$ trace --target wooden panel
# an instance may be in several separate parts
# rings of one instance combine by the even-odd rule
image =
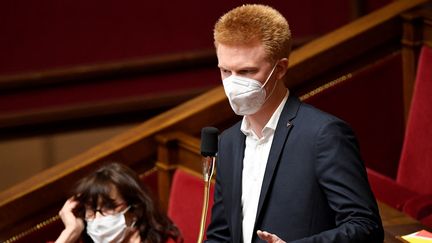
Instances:
[[[173,173],[175,169],[179,168],[179,167],[194,171],[201,174],[201,159],[199,145],[201,144],[199,139],[181,132],[173,132],[171,133],[158,135],[156,139],[158,143],[158,156],[156,165],[158,169],[158,185],[159,193],[158,193],[162,209],[166,210],[168,207],[169,196]]]
[[[411,102],[417,68],[417,64],[421,48],[424,44],[432,46],[432,9],[420,9],[420,10],[409,12],[402,15],[404,22],[403,27],[404,29],[402,42],[403,46],[402,50],[403,60],[403,72],[404,108],[405,123],[407,120]]]
[[[397,243],[404,242],[400,239],[400,235],[401,236],[412,233],[424,229],[431,231],[432,229],[426,227],[419,222],[397,210],[381,202],[378,202],[379,209],[384,229],[385,235],[384,242],[389,243]]]

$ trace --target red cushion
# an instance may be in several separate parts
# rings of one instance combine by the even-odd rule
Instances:
[[[418,196],[418,194],[404,187],[399,184],[394,180],[375,171],[370,169],[367,169],[368,178],[372,189],[377,199],[389,205],[390,206],[402,211],[405,204],[408,200],[414,197]]]
[[[432,214],[420,220],[420,222],[424,225],[429,227],[432,228]]]
[[[403,211],[409,215],[417,219],[422,220],[422,219],[432,215],[432,194],[428,194],[430,195],[420,195],[416,197],[409,199],[404,206]]]
[[[430,142],[432,137],[432,52],[432,48],[423,45],[420,56],[419,61],[416,80],[412,100],[405,136],[398,172],[397,181],[401,184],[412,190],[422,194],[432,194],[432,143]]]
[[[203,179],[200,177],[184,171],[184,170],[177,169],[174,174],[171,189],[168,208],[168,215],[179,228],[183,236],[185,242],[196,242],[198,238],[201,218],[201,214],[203,205],[204,185]],[[209,209],[207,212],[206,226],[209,224],[211,216],[211,209],[213,201],[213,194],[214,188],[212,184],[210,190]]]

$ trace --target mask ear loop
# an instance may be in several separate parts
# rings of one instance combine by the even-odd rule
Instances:
[[[137,221],[136,218],[134,218],[130,226],[128,226],[132,228],[135,227],[136,221]]]
[[[138,219],[134,216],[132,220],[132,221],[131,225],[127,226],[128,227],[133,227],[131,228],[135,227],[135,225],[137,220]],[[126,209],[119,213],[125,214],[131,207],[132,206],[128,206]]]
[[[265,82],[261,87],[262,88],[264,88],[267,83],[270,79],[277,65],[277,63],[276,63],[273,68],[271,72],[267,78]],[[265,98],[264,103],[268,100],[268,99],[273,93],[275,89],[277,83],[275,81],[275,83],[272,90],[271,91],[269,95]]]
[[[277,62],[272,69],[272,71],[271,72],[262,86],[262,88],[265,86],[270,79],[277,65]]]
[[[118,213],[120,214],[124,214],[128,211],[130,211],[128,210],[132,207],[130,206],[129,206],[120,212]]]

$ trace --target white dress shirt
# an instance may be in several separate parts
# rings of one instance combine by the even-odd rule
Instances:
[[[281,113],[288,97],[288,90],[287,93],[274,113],[263,129],[261,138],[258,137],[251,128],[246,116],[243,117],[241,126],[241,130],[246,136],[242,175],[242,197],[241,195],[243,217],[242,221],[243,243],[251,243],[253,233],[259,199],[266,166],[276,127]]]

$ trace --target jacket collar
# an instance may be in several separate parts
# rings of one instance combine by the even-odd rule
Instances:
[[[296,115],[301,103],[297,97],[290,95],[287,100],[280,116],[276,129],[265,172],[258,205],[255,228],[260,217],[261,210],[274,174],[275,169],[279,161],[280,155],[285,144],[286,139],[290,131],[294,125],[292,121]],[[239,123],[237,137],[233,140],[238,142],[238,150],[234,150],[235,152],[233,159],[233,161],[239,161],[239,163],[233,163],[233,183],[232,198],[233,200],[231,220],[232,224],[232,236],[233,242],[242,242],[242,214],[241,199],[242,191],[241,187],[242,183],[242,173],[245,144],[245,140],[246,136],[240,131],[240,125]],[[252,239],[257,236],[255,234]]]
[[[265,172],[258,205],[257,214],[255,222],[254,231],[256,230],[257,223],[261,217],[262,208],[267,196],[268,190],[271,184],[274,173],[278,163],[279,163],[281,154],[286,142],[288,136],[291,130],[295,126],[293,121],[297,114],[299,108],[301,104],[300,100],[296,97],[290,96],[282,112],[277,125],[269,155]],[[256,236],[254,233],[252,240]]]

